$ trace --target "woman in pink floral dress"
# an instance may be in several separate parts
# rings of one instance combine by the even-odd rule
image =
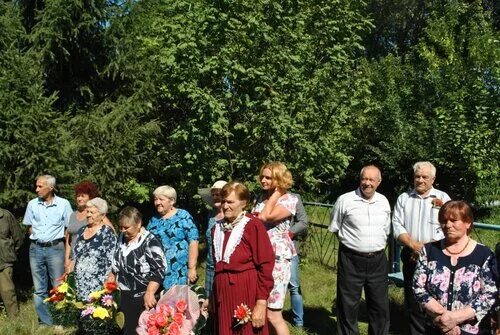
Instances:
[[[291,219],[295,214],[298,198],[286,191],[294,184],[291,173],[282,162],[272,162],[264,165],[260,168],[259,181],[264,192],[256,199],[252,212],[260,218],[265,224],[275,255],[275,265],[273,271],[274,286],[268,300],[268,319],[275,330],[277,335],[290,335],[289,330],[287,325],[282,316],[282,311],[289,281],[291,273],[291,259],[296,253],[289,231]]]
[[[464,334],[479,334],[485,324],[488,329],[488,322],[480,322],[490,311],[495,302],[497,291],[493,269],[495,261],[493,251],[471,239],[469,235],[473,223],[472,210],[466,202],[460,201],[449,201],[442,206],[439,212],[439,221],[445,236],[443,240],[429,243],[424,246],[415,271],[413,285],[416,298],[420,303],[428,317],[428,323],[426,327],[426,334],[445,334],[449,335]]]

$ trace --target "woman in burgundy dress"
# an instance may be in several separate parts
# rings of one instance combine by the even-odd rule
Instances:
[[[274,255],[271,243],[266,233],[263,223],[253,215],[245,213],[244,208],[249,204],[249,191],[242,183],[232,182],[225,185],[221,191],[224,219],[217,222],[212,230],[213,244],[213,254],[215,266],[215,274],[212,300],[214,304],[215,318],[217,322],[217,335],[237,334],[241,335],[260,334],[265,335],[269,334],[266,318],[266,310],[267,300],[274,284],[272,273],[274,265]],[[249,322],[240,322],[235,316],[235,309],[242,304],[246,305],[251,312],[251,316]]]

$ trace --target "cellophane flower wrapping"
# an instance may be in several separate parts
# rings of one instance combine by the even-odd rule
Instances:
[[[169,335],[186,335],[199,334],[205,324],[207,315],[202,314],[201,307],[203,293],[198,293],[197,288],[193,288],[187,285],[175,285],[161,296],[157,303],[156,307],[142,313],[139,319],[138,326],[136,330],[138,335],[166,334]]]

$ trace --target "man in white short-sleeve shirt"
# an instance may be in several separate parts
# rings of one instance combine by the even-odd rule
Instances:
[[[350,334],[359,334],[357,322],[359,302],[363,288],[365,292],[369,323],[369,333],[375,335],[384,335],[388,333],[389,327],[389,308],[387,275],[388,265],[385,249],[387,239],[390,229],[390,206],[386,197],[375,191],[381,182],[381,174],[379,169],[372,165],[363,167],[360,175],[361,179],[359,188],[354,191],[341,195],[337,201],[332,216],[332,220],[329,230],[338,234],[340,245],[338,259],[337,286],[337,331],[339,335]]]

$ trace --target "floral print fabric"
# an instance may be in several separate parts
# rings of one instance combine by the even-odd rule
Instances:
[[[495,265],[493,252],[483,245],[478,244],[470,255],[458,258],[456,266],[451,264],[451,258],[443,253],[441,241],[426,244],[415,271],[413,283],[414,292],[418,302],[424,305],[433,298],[448,310],[453,311],[469,306],[475,311],[476,319],[467,321],[459,326],[463,334],[479,334],[479,322],[490,310],[495,302],[495,298],[497,294],[493,269]]]
[[[189,249],[189,244],[193,241],[197,241],[199,238],[198,230],[194,223],[191,215],[186,211],[182,209],[177,209],[177,211],[172,217],[165,219],[156,216],[151,219],[148,225],[147,229],[155,235],[161,240],[164,250],[167,267],[163,284],[164,289],[167,290],[174,285],[186,285],[188,282],[187,273],[187,269]]]
[[[112,228],[106,225],[102,225],[100,229],[90,238],[86,240],[83,236],[86,227],[82,227],[79,232],[74,249],[75,261],[75,273],[77,293],[78,298],[82,300],[87,301],[91,292],[101,289],[107,277],[111,270],[111,265],[116,244],[116,237]]]
[[[275,255],[275,265],[273,270],[274,286],[268,301],[268,307],[274,309],[283,309],[287,287],[290,279],[291,271],[291,258],[297,254],[293,243],[289,235],[289,231],[292,217],[295,215],[298,199],[294,194],[286,193],[278,201],[276,206],[282,206],[290,212],[290,216],[278,222],[266,222],[265,224]],[[258,215],[264,208],[266,203],[264,197],[258,198],[252,211],[253,215]]]

